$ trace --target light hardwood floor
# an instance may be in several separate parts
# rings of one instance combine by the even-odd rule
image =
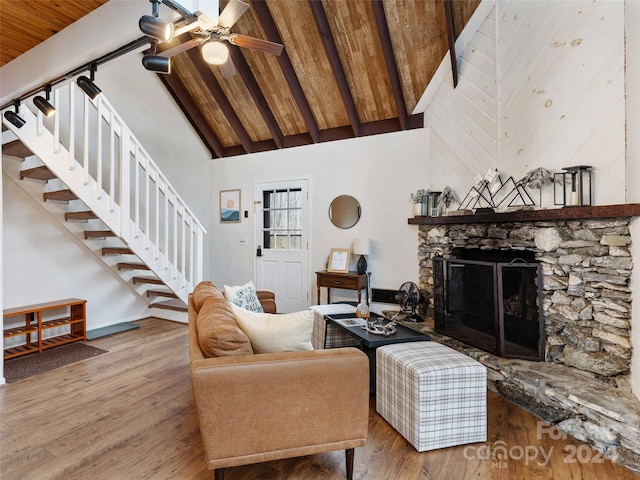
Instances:
[[[93,346],[107,349],[108,353],[36,377],[0,387],[0,476],[1,480],[27,479],[48,480],[135,480],[146,479],[213,480],[213,473],[205,469],[199,433],[194,414],[189,375],[186,325],[155,319],[139,321],[142,328],[89,342]],[[527,412],[496,395],[488,393],[488,442],[418,453],[375,412],[375,402],[371,401],[369,436],[366,447],[356,449],[354,475],[357,480],[462,479],[625,479],[640,478],[624,468],[600,458],[596,453],[574,439],[554,440],[548,435],[537,438],[536,419]],[[226,480],[276,479],[281,480],[336,480],[344,478],[344,453],[340,451],[228,469]],[[499,451],[499,446],[506,447],[507,458],[500,463],[485,458]],[[545,463],[541,454],[551,451],[550,460]],[[528,451],[530,459],[522,458]]]

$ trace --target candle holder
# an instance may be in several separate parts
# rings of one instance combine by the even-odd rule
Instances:
[[[554,204],[565,206],[579,206],[592,205],[592,175],[591,166],[579,165],[581,166],[564,167],[562,172],[554,174]]]

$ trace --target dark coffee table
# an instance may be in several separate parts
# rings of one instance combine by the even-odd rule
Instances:
[[[430,336],[399,324],[396,325],[396,333],[388,336],[375,334],[370,333],[359,325],[349,326],[337,321],[343,319],[354,318],[354,314],[336,314],[332,315],[325,315],[326,320],[344,331],[349,335],[358,340],[360,349],[369,357],[370,377],[370,392],[375,394],[376,374],[376,349],[381,346],[390,344],[431,340]],[[378,315],[372,313],[372,316],[382,319],[387,323],[389,321]]]

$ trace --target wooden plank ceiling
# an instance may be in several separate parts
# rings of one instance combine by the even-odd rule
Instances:
[[[252,6],[231,29],[235,32],[284,44],[284,52],[279,56],[229,45],[231,57],[238,73],[230,78],[222,77],[219,68],[205,63],[197,47],[172,57],[172,74],[159,76],[211,153],[216,158],[423,127],[422,115],[410,115],[448,49],[444,0],[245,0]],[[75,14],[80,17],[106,0],[69,0],[64,2],[43,0],[12,0],[1,5],[0,20],[3,64],[20,54],[21,38],[38,30],[31,40],[43,40]],[[481,0],[457,0],[452,2],[454,31],[457,36]],[[37,21],[25,36],[24,26],[29,25],[34,14],[51,19],[51,24]],[[167,48],[191,37],[186,34],[163,48]]]

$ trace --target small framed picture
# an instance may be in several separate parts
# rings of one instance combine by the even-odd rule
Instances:
[[[432,208],[431,211],[431,217],[436,217],[440,216],[440,209],[438,208]]]
[[[348,249],[331,249],[329,257],[328,272],[339,273],[348,273],[349,267],[349,263],[351,251]]]
[[[241,189],[236,189],[234,190],[224,190],[220,191],[220,223],[238,223],[242,220],[240,219],[241,201]]]

